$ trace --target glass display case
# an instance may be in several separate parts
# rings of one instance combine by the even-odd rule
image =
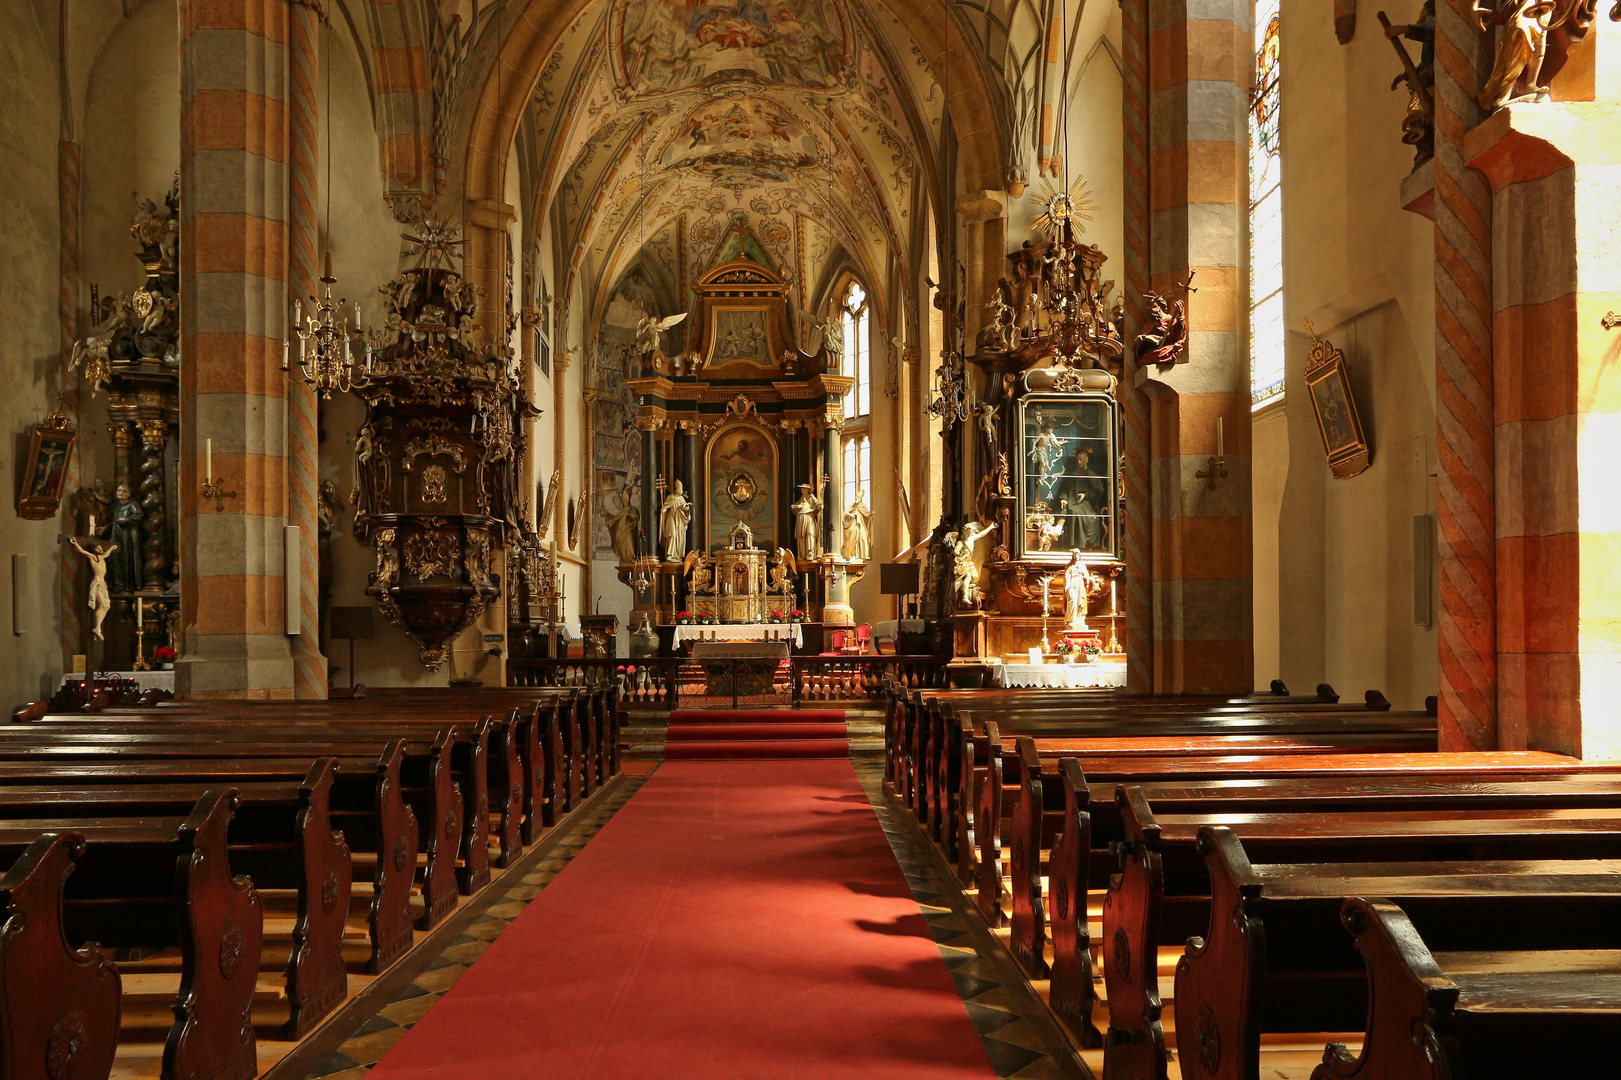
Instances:
[[[1118,549],[1116,472],[1118,416],[1115,400],[1106,393],[1030,393],[1018,401],[1018,460],[1016,464],[1019,519],[1023,527],[1016,530],[1019,559],[1066,562],[1076,548],[1084,554],[1113,559]]]

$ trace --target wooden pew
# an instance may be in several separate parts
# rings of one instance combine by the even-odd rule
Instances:
[[[30,761],[35,762],[169,760],[193,758],[252,758],[285,755],[292,749],[309,755],[362,756],[383,742],[383,731],[348,734],[284,726],[228,724],[208,727],[192,720],[184,733],[134,730],[117,723],[113,732],[69,731],[66,725],[50,724],[22,730],[16,725],[0,731],[0,761]],[[452,773],[451,752],[456,736],[454,725],[404,737],[400,792],[422,826],[426,861],[422,879],[423,911],[418,928],[429,929],[455,910],[458,895],[457,860],[463,834],[463,802]],[[403,869],[408,852],[399,843],[392,854],[397,868]]]
[[[388,744],[377,758],[334,756],[337,770],[329,796],[329,822],[342,833],[349,852],[376,855],[367,920],[372,945],[367,971],[381,971],[413,945],[412,887],[420,848],[417,818],[402,795],[403,745],[397,741]],[[303,758],[276,759],[199,757],[128,761],[113,755],[100,761],[82,757],[66,763],[0,761],[0,784],[75,787],[97,786],[122,787],[178,784],[239,787],[261,783],[298,783],[308,775],[312,760]]]
[[[82,833],[48,832],[35,837],[0,877],[0,991],[0,1075],[17,1080],[55,1080],[59,1077],[106,1077],[112,1066],[119,1035],[121,979],[114,965],[94,943],[77,947],[68,937],[63,921],[63,886],[86,847]]]
[[[69,941],[93,941],[114,948],[180,948],[183,972],[163,1056],[163,1080],[248,1080],[258,1073],[250,1011],[259,969],[262,915],[258,894],[247,877],[232,877],[226,837],[237,797],[232,788],[212,789],[187,817],[114,820],[59,818],[0,822],[0,859],[17,860],[45,833],[71,833],[84,837],[84,849],[64,887],[63,921]],[[14,991],[29,993],[26,981]],[[99,991],[87,1004],[101,1001]]]
[[[291,1013],[282,1033],[291,1040],[302,1037],[347,996],[347,972],[341,948],[350,905],[352,865],[342,834],[332,829],[329,809],[337,762],[327,757],[314,762],[301,782],[240,783],[234,786],[239,801],[227,832],[227,854],[234,872],[250,877],[258,889],[288,889],[296,891],[296,918],[285,976],[285,993]],[[15,820],[66,818],[105,821],[117,819],[185,817],[212,788],[196,782],[187,784],[102,785],[68,789],[40,786],[0,786],[0,826]]]
[[[1361,1052],[1353,1055],[1343,1044],[1330,1043],[1311,1080],[1433,1080],[1437,1077],[1468,1077],[1472,1080],[1505,1080],[1539,1074],[1555,1063],[1564,1076],[1602,1076],[1615,1072],[1615,1046],[1621,1038],[1621,954],[1584,948],[1580,952],[1524,951],[1518,941],[1496,950],[1459,949],[1450,941],[1447,951],[1433,952],[1401,907],[1387,899],[1352,898],[1344,902],[1340,917],[1367,966],[1369,1009]],[[1489,888],[1493,879],[1482,875],[1474,883]],[[1584,946],[1591,943],[1583,934],[1573,942]]]
[[[1415,812],[1407,810],[1364,811],[1353,814],[1252,814],[1154,815],[1135,789],[1127,787],[1122,798],[1130,841],[1118,888],[1112,887],[1104,902],[1104,936],[1112,963],[1105,965],[1112,1025],[1105,1051],[1111,1076],[1152,1075],[1166,1060],[1155,995],[1157,946],[1188,940],[1176,977],[1175,1004],[1179,1054],[1209,1065],[1211,1045],[1223,1046],[1211,1076],[1255,1077],[1262,1030],[1344,1031],[1361,1026],[1361,1015],[1348,1025],[1341,1020],[1366,1004],[1365,978],[1348,939],[1338,932],[1337,913],[1342,898],[1372,888],[1377,896],[1412,896],[1444,911],[1435,925],[1466,918],[1456,905],[1478,894],[1449,875],[1413,872],[1426,862],[1524,861],[1514,872],[1534,887],[1503,883],[1495,891],[1537,897],[1565,892],[1537,885],[1537,874],[1558,874],[1554,861],[1621,856],[1621,808],[1576,810]],[[1606,935],[1589,934],[1592,947],[1621,947],[1621,892],[1611,892],[1606,907],[1585,909],[1589,920],[1608,910]],[[1541,923],[1502,919],[1527,941]],[[1303,977],[1267,982],[1269,957],[1279,971],[1302,971]],[[1284,864],[1273,881],[1258,875],[1251,862]],[[1330,861],[1335,869],[1314,864],[1296,872],[1288,864]],[[1259,997],[1274,990],[1287,996],[1287,1004]],[[1188,937],[1188,928],[1203,930],[1203,937]]]

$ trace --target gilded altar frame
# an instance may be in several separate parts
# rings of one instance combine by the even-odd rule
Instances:
[[[1335,478],[1345,479],[1358,475],[1371,465],[1371,451],[1362,426],[1346,368],[1343,352],[1328,342],[1318,339],[1313,331],[1304,378],[1329,466]]]
[[[764,425],[740,418],[720,426],[706,441],[701,458],[702,470],[699,480],[704,529],[699,533],[705,551],[712,551],[729,546],[729,534],[739,520],[746,520],[755,536],[769,547],[775,547],[783,539],[777,535],[781,495],[779,488],[780,450],[777,433]],[[745,431],[761,439],[768,453],[768,462],[739,464],[734,468],[717,469],[715,457],[716,451],[727,437],[740,431]],[[738,506],[738,495],[734,490],[739,476],[744,476],[755,485],[752,497],[740,505],[748,507],[748,517],[724,516],[715,512],[720,507]]]
[[[1067,563],[1077,546],[1089,561],[1117,561],[1120,548],[1118,521],[1119,494],[1118,457],[1119,406],[1113,395],[1103,391],[1073,392],[1029,392],[1018,398],[1014,442],[1018,459],[1014,469],[1017,498],[1014,554],[1018,559],[1055,565]],[[1085,506],[1070,503],[1084,495]]]

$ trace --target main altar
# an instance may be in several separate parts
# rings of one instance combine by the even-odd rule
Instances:
[[[839,357],[826,341],[813,352],[800,350],[788,310],[789,283],[775,269],[748,253],[755,245],[739,244],[741,254],[707,270],[695,283],[696,307],[689,318],[645,319],[640,343],[642,373],[626,383],[641,399],[636,421],[649,482],[644,483],[640,520],[649,524],[635,560],[618,565],[618,575],[634,592],[633,625],[644,616],[660,628],[701,621],[722,627],[787,623],[851,625],[848,585],[865,573],[866,561],[845,559],[837,541],[843,515],[840,436],[844,396],[854,379],[838,373]],[[684,346],[666,354],[662,334],[679,323]]]

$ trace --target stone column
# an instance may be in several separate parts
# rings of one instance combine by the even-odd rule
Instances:
[[[1244,341],[1247,320],[1246,239],[1248,108],[1253,33],[1250,6],[1245,0],[1200,4],[1200,17],[1192,17],[1184,5],[1152,4],[1148,43],[1154,60],[1149,76],[1149,289],[1177,297],[1190,271],[1197,275],[1189,309],[1189,362],[1163,370],[1138,370],[1133,381],[1149,397],[1154,691],[1184,693],[1241,693],[1253,688],[1251,513],[1249,451],[1249,369]],[[1217,418],[1224,422],[1226,475],[1214,483],[1200,476],[1217,450]],[[1136,558],[1145,554],[1139,537]]]
[[[842,525],[843,502],[842,485],[842,471],[843,457],[841,441],[842,428],[830,423],[825,431],[824,442],[824,467],[827,484],[826,491],[815,494],[824,497],[823,514],[823,548],[826,553],[839,554],[841,547],[839,541]]]
[[[1117,388],[1123,415],[1121,438],[1123,508],[1121,522],[1121,557],[1125,564],[1123,589],[1117,595],[1127,617],[1120,634],[1127,654],[1128,688],[1135,693],[1152,692],[1154,685],[1153,584],[1149,398],[1128,376]],[[1123,110],[1123,210],[1125,249],[1122,253],[1121,293],[1125,314],[1124,338],[1131,343],[1146,324],[1149,281],[1149,0],[1122,0]]]
[[[183,642],[175,679],[181,698],[292,697],[294,684],[292,658],[284,623],[282,529],[285,524],[285,377],[279,370],[286,268],[288,4],[284,0],[180,0],[181,94],[181,170],[182,412],[188,421],[181,434],[181,542]],[[236,493],[218,509],[201,495],[205,439],[213,442],[213,472],[223,488]]]
[[[1490,43],[1473,26],[1470,0],[1441,0],[1436,4],[1435,125],[1435,243],[1437,424],[1440,605],[1438,620],[1440,658],[1439,723],[1442,750],[1497,749],[1496,480],[1494,437],[1491,193],[1484,176],[1467,166],[1463,145],[1466,132],[1483,117],[1472,95],[1491,65]]]
[[[289,108],[288,293],[307,304],[316,292],[319,231],[317,216],[319,163],[317,98],[320,18],[311,0],[296,0],[288,6]],[[295,375],[287,388],[288,431],[287,522],[300,528],[299,570],[300,632],[292,641],[295,696],[302,699],[325,699],[328,691],[327,660],[320,651],[319,552],[318,488],[319,484],[318,410],[314,388]]]
[[[1613,187],[1621,160],[1613,103],[1621,82],[1621,44],[1607,28],[1596,30],[1597,101],[1510,104],[1465,134],[1459,149],[1491,186],[1491,427],[1486,434],[1495,450],[1495,554],[1496,748],[1548,750],[1593,759],[1621,758],[1621,725],[1615,720],[1615,695],[1621,691],[1621,490],[1615,482],[1615,459],[1621,443],[1621,391],[1615,388],[1614,368],[1621,343],[1615,312],[1621,308],[1621,267],[1612,242],[1621,224]],[[1487,729],[1458,724],[1462,711],[1450,713],[1459,737],[1484,739]]]

